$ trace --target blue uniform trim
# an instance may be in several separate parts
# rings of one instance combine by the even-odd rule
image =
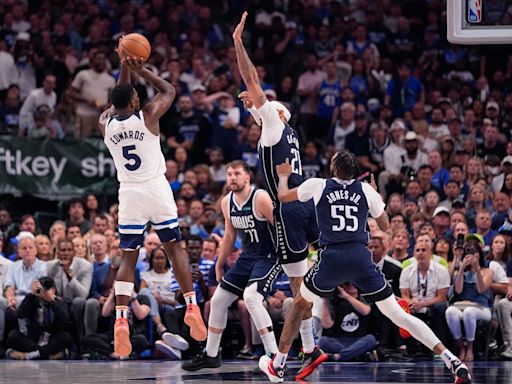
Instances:
[[[119,229],[144,229],[146,226],[146,224],[142,225],[138,225],[133,224],[129,225],[119,225]]]
[[[174,223],[178,222],[178,219],[169,219],[171,220],[167,220],[159,223],[155,223],[151,221],[149,223],[153,225],[165,225]]]

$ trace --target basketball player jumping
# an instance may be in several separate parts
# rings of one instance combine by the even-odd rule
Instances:
[[[272,319],[263,304],[263,300],[271,291],[274,280],[282,270],[274,251],[271,228],[273,221],[273,204],[267,192],[250,186],[250,169],[246,163],[239,160],[227,164],[227,182],[230,192],[223,198],[221,206],[225,221],[225,232],[216,266],[216,277],[220,283],[211,300],[211,310],[209,319],[206,349],[190,361],[183,364],[183,369],[193,371],[203,368],[215,368],[221,365],[219,349],[222,333],[227,324],[228,308],[241,295],[263,342],[266,353],[273,354],[277,352],[277,345],[272,326]],[[223,267],[232,249],[237,236],[242,240],[242,253],[234,265],[223,277]]]
[[[304,202],[313,200],[319,220],[321,249],[318,260],[306,275],[294,302],[293,308],[285,323],[281,339],[291,339],[297,334],[303,312],[309,309],[317,296],[330,296],[339,285],[345,282],[353,282],[367,302],[375,302],[380,311],[398,326],[406,330],[414,337],[441,357],[455,377],[455,383],[471,383],[471,377],[467,367],[445,347],[426,324],[419,319],[405,312],[397,302],[389,285],[382,274],[373,263],[371,253],[367,248],[369,235],[366,230],[368,214],[375,218],[380,229],[385,231],[389,226],[389,218],[384,209],[385,205],[381,197],[371,185],[355,180],[358,173],[357,159],[349,151],[338,151],[331,160],[331,171],[334,177],[329,179],[312,178],[306,181],[297,188],[289,189],[288,180],[294,169],[287,161],[276,168],[279,176],[279,199],[283,202],[300,201]],[[272,382],[283,382],[284,366],[289,348],[285,343],[280,343],[279,351],[275,360],[265,355],[260,360],[260,367],[267,375]]]
[[[287,108],[282,104],[276,101],[269,102],[266,97],[261,87],[257,72],[247,53],[243,44],[242,38],[247,12],[243,13],[242,19],[234,31],[233,36],[238,65],[243,80],[248,90],[239,96],[254,117],[257,123],[262,125],[262,132],[258,150],[263,170],[266,188],[274,203],[274,223],[276,234],[276,249],[284,271],[289,277],[292,291],[297,294],[303,278],[307,271],[308,241],[312,243],[318,241],[318,231],[313,202],[302,203],[297,201],[289,203],[280,203],[278,197],[278,177],[275,166],[284,162],[286,158],[291,158],[292,173],[288,181],[290,189],[299,186],[303,181],[299,144],[295,131],[287,124],[291,116]],[[323,353],[315,345],[311,308],[306,308],[300,329],[304,354],[303,364],[295,378],[301,379],[311,374],[316,366],[327,359],[327,355]],[[282,336],[280,341],[290,347],[293,339],[284,340]]]
[[[164,157],[160,147],[160,137],[159,118],[170,108],[175,96],[175,90],[173,86],[143,67],[143,59],[126,57],[122,59],[121,69],[117,85],[111,91],[111,101],[113,106],[100,115],[99,124],[105,143],[113,158],[120,184],[119,193],[119,228],[123,258],[114,285],[116,300],[116,319],[114,333],[114,349],[119,356],[129,356],[131,349],[127,316],[128,306],[134,286],[134,271],[138,256],[138,250],[143,242],[143,233],[148,223],[155,229],[172,264],[174,273],[184,295],[187,306],[184,322],[189,325],[192,338],[201,341],[206,339],[206,329],[197,303],[188,262],[179,245],[181,235],[178,227],[177,210],[171,189],[164,175],[166,170]],[[130,81],[130,72],[136,73],[150,83],[158,92],[151,102],[140,109],[138,94]]]

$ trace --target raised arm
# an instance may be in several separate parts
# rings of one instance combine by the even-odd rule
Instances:
[[[232,35],[234,42],[239,70],[243,80],[248,90],[251,94],[254,105],[256,108],[260,108],[267,100],[260,83],[257,71],[255,67],[251,61],[243,44],[242,37],[244,27],[248,13],[245,11],[240,22],[235,29]]]
[[[168,110],[174,100],[176,94],[176,90],[170,83],[156,75],[151,71],[143,67],[144,61],[141,59],[127,57],[123,59],[125,65],[127,65],[129,69],[135,72],[153,86],[158,92],[152,100],[152,101],[145,105],[143,109],[146,125],[151,132],[156,135],[159,135],[160,131],[159,126],[159,120]]]

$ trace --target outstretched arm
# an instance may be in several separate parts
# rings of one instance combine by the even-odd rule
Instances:
[[[235,29],[232,36],[233,36],[239,70],[243,80],[250,94],[251,94],[254,105],[258,110],[267,100],[262,88],[261,87],[257,71],[255,67],[251,61],[243,44],[242,37],[244,27],[248,13],[245,11],[240,22]]]
[[[286,159],[286,162],[276,166],[276,170],[279,176],[278,195],[279,200],[284,203],[293,201],[298,200],[297,188],[289,189],[288,186],[288,179],[292,172],[292,168],[290,164],[288,159]]]
[[[131,83],[130,69],[129,69],[124,61],[124,58],[119,48],[121,44],[121,42],[124,36],[121,36],[119,39],[118,48],[116,48],[116,51],[120,60],[120,70],[117,82],[117,84],[124,84]]]

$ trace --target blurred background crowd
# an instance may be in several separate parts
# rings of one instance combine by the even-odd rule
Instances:
[[[120,68],[115,48],[120,36],[134,32],[144,34],[152,44],[152,54],[145,66],[173,84],[177,91],[176,101],[160,122],[162,149],[166,157],[166,176],[175,195],[182,231],[199,299],[207,320],[210,298],[216,286],[213,264],[224,231],[219,202],[225,192],[226,162],[242,158],[253,169],[255,185],[261,185],[257,149],[261,129],[236,98],[243,87],[230,34],[244,9],[250,11],[244,39],[268,99],[285,102],[293,115],[290,124],[299,132],[303,149],[302,165],[305,178],[328,176],[328,163],[335,150],[348,149],[358,157],[362,180],[374,173],[392,221],[388,233],[378,231],[370,221],[370,245],[375,263],[413,313],[427,320],[444,343],[455,343],[463,359],[512,358],[512,209],[512,56],[506,46],[457,46],[446,41],[446,2],[439,0],[336,0],[237,0],[209,1],[6,0],[0,3],[0,135],[38,140],[89,139],[99,136],[97,117],[109,104],[108,96]],[[0,354],[17,359],[81,357],[116,358],[111,345],[112,286],[120,258],[117,222],[117,204],[105,205],[103,200],[92,194],[66,202],[58,220],[47,226],[21,207],[0,206]],[[182,296],[156,235],[149,230],[139,258],[137,288],[132,301],[134,349],[140,358],[160,353],[177,360],[198,349],[182,322]],[[406,358],[425,352],[359,297],[357,288],[345,283],[334,297],[314,304],[318,341],[334,360]],[[263,352],[242,299],[238,301],[230,314],[230,331],[224,334],[224,354],[249,359]],[[291,293],[286,276],[281,276],[266,304],[278,325],[290,309]],[[512,17],[508,2],[489,0],[483,12],[509,23]],[[134,79],[142,104],[156,92],[140,79]],[[179,334],[188,341],[177,349],[170,339]],[[226,269],[235,262],[240,250],[236,247]]]

